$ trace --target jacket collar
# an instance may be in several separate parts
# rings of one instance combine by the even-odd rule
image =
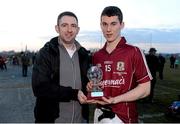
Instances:
[[[80,43],[75,40],[74,45],[75,43],[76,49],[77,50],[79,50],[81,47]],[[58,42],[58,45],[61,47],[65,48],[61,42]],[[59,39],[58,38],[58,40],[59,40]]]

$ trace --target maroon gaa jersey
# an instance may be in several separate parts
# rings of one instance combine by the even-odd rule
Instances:
[[[113,52],[109,54],[106,50],[106,46],[107,44],[103,45],[105,46],[93,55],[93,64],[98,66],[102,69],[103,73],[103,78],[100,83],[102,84],[104,88],[103,91],[106,97],[114,97],[122,94],[125,93],[134,88],[139,84],[149,82],[152,78],[150,72],[146,63],[145,57],[143,52],[138,48],[134,46],[126,44],[126,40],[123,36]],[[138,118],[136,103],[134,102],[121,102],[123,103],[118,103],[110,106],[114,112],[118,115],[120,119],[127,123],[137,122]]]

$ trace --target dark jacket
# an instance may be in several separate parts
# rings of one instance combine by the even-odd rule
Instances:
[[[22,65],[27,66],[30,64],[30,60],[28,56],[24,54],[25,55],[22,55],[21,59]]]
[[[36,58],[36,59],[35,63],[33,67],[32,80],[32,86],[33,92],[36,98],[36,102],[34,112],[36,121],[34,122],[41,122],[52,123],[56,120],[55,119],[59,117],[59,102],[68,102],[71,100],[77,100],[77,97],[78,89],[73,89],[70,87],[59,86],[59,65],[60,61],[58,45],[58,37],[54,37],[50,42],[46,43],[44,47],[40,49],[40,50]],[[78,51],[80,66],[82,85],[82,90],[86,95],[86,85],[88,81],[87,74],[87,69],[89,68],[91,60],[90,55],[89,57],[88,52],[85,48],[81,47]],[[89,105],[82,105],[82,113],[84,118],[88,120],[89,113],[88,106]]]
[[[146,58],[147,64],[149,68],[152,75],[153,79],[156,79],[156,72],[158,72],[159,65],[159,61],[157,56],[152,54],[148,54],[147,56],[146,54]]]

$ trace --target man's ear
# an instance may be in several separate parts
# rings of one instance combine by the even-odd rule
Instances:
[[[77,31],[77,35],[79,33],[80,29],[80,27],[78,27]]]
[[[58,34],[59,32],[59,26],[57,25],[55,25],[55,29]]]

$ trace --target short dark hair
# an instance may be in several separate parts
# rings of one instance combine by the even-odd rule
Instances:
[[[59,25],[59,20],[64,16],[70,16],[74,17],[77,21],[78,23],[78,18],[77,17],[74,13],[69,11],[65,11],[65,12],[60,13],[57,19],[57,25]]]
[[[101,18],[103,16],[109,16],[107,17],[114,16],[118,16],[118,18],[121,24],[123,20],[123,15],[121,10],[119,10],[121,9],[116,6],[108,6],[106,7],[105,7],[101,14]]]

